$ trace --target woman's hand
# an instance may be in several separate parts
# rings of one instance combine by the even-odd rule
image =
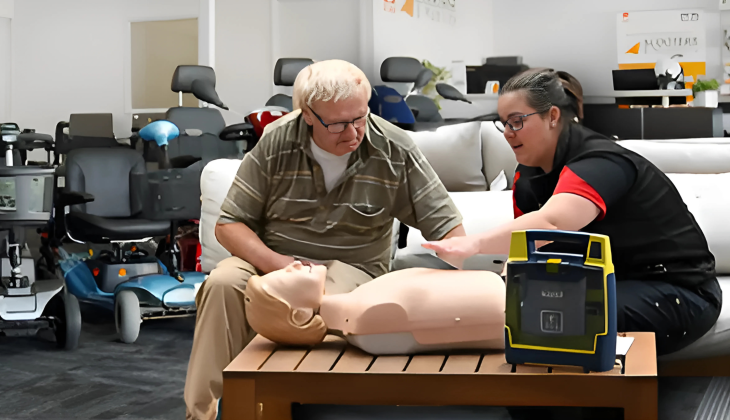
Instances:
[[[465,260],[479,253],[479,242],[477,238],[472,236],[459,236],[437,241],[427,242],[422,245],[425,248],[430,249],[436,252],[439,258],[461,269]]]

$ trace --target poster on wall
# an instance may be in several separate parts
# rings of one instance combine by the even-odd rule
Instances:
[[[674,57],[682,65],[685,76],[692,76],[695,81],[699,75],[706,75],[706,13],[698,9],[684,9],[682,10],[646,11],[638,12],[623,12],[617,14],[617,56],[619,69],[630,69],[653,68],[658,61]],[[692,83],[688,82],[685,87],[690,88]]]
[[[398,14],[403,14],[412,18],[426,20],[451,25],[456,25],[456,0],[383,0],[383,10],[385,13]]]

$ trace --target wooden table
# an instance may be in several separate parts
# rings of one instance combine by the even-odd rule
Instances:
[[[636,339],[626,356],[623,373],[618,365],[611,372],[583,374],[581,369],[567,367],[553,368],[506,364],[503,352],[439,355],[393,356],[371,356],[335,337],[329,335],[324,343],[312,349],[304,349],[280,347],[258,335],[224,371],[222,410],[222,420],[245,419],[268,420],[291,419],[291,404],[392,405],[429,406],[522,406],[623,407],[625,419],[653,420],[657,418],[657,369],[654,333],[626,333]]]

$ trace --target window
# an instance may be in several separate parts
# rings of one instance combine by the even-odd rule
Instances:
[[[136,110],[166,109],[172,107],[178,106],[178,94],[171,90],[171,80],[177,65],[198,65],[198,18],[188,19],[136,22],[131,22],[131,96],[132,108]],[[198,107],[198,100],[191,94],[183,94],[183,106]]]

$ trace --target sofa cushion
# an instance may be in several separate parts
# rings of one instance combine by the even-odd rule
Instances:
[[[480,122],[475,122],[442,126],[433,131],[408,132],[409,134],[428,161],[448,191],[487,191],[487,182],[482,171],[482,143],[480,139]]]
[[[718,274],[730,274],[730,223],[727,223],[727,213],[730,208],[730,172],[720,174],[667,174],[678,190],[688,208],[705,234],[710,250],[714,254],[716,262],[716,270]]]
[[[481,233],[513,220],[512,191],[485,191],[483,192],[453,192],[449,194],[464,218],[463,225],[468,235]],[[429,254],[433,256],[433,251],[421,247],[425,240],[419,230],[414,228],[409,228],[406,247],[396,250],[393,268],[398,269],[419,266],[420,262],[418,256]],[[469,259],[465,264],[465,269],[481,269],[499,272],[501,268],[501,263],[495,263],[494,260],[504,260],[505,256],[480,255]]]
[[[623,140],[616,143],[641,155],[651,162],[661,170],[666,173],[706,174],[730,172],[730,141],[718,138],[706,139],[655,140]]]
[[[239,159],[218,159],[210,162],[203,169],[201,176],[201,194],[202,198],[201,217],[199,225],[199,238],[201,246],[201,265],[203,272],[207,273],[213,270],[220,261],[232,255],[217,241],[215,234],[215,227],[219,218],[221,206],[226,197],[241,163]]]
[[[482,156],[483,162],[483,170],[487,183],[491,185],[501,172],[504,172],[508,182],[507,188],[511,189],[517,162],[513,151],[500,131],[496,127],[492,121],[481,123]]]

